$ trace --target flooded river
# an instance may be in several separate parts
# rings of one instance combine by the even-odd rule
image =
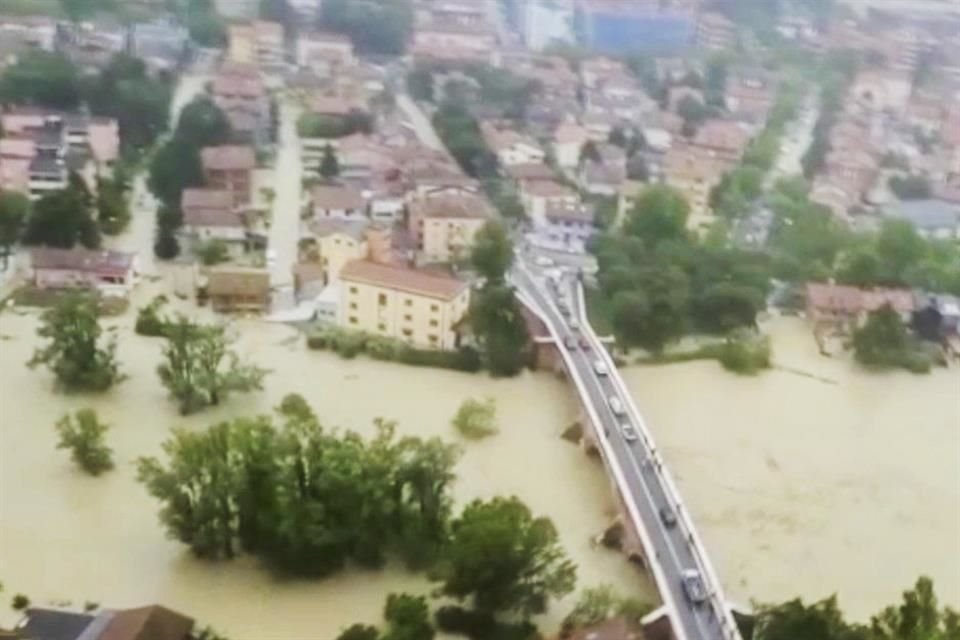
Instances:
[[[847,358],[821,358],[802,320],[778,319],[768,327],[773,336],[774,362],[782,368],[753,378],[729,375],[714,362],[696,362],[652,368],[630,368],[624,373],[693,513],[730,598],[740,602],[785,600],[792,597],[819,598],[836,592],[849,615],[862,619],[897,600],[922,572],[933,577],[940,602],[960,607],[960,370],[937,370],[927,377],[903,373],[870,374],[858,368]]]
[[[427,592],[426,580],[396,567],[382,572],[349,572],[321,582],[277,581],[249,559],[213,565],[193,559],[179,543],[165,539],[156,517],[157,505],[134,480],[133,460],[157,452],[171,425],[199,428],[226,417],[269,410],[288,392],[302,393],[326,423],[371,434],[371,421],[378,415],[397,420],[403,432],[456,439],[448,421],[463,398],[491,396],[497,401],[502,433],[481,443],[466,443],[455,490],[458,501],[514,493],[555,521],[567,550],[580,566],[580,587],[609,581],[626,593],[647,596],[645,581],[618,555],[592,547],[589,540],[609,521],[611,505],[606,478],[597,465],[557,436],[576,416],[569,390],[549,374],[529,374],[507,381],[337,357],[306,350],[292,329],[250,321],[236,323],[242,353],[271,370],[264,393],[234,397],[224,407],[184,420],[177,415],[154,374],[161,343],[131,334],[132,317],[120,318],[120,355],[131,378],[108,395],[92,398],[54,394],[48,372],[24,367],[35,345],[36,313],[0,314],[0,576],[7,594],[26,592],[37,602],[90,601],[121,607],[159,602],[184,611],[240,640],[328,638],[353,621],[377,622],[386,593],[402,590]],[[852,616],[863,617],[892,601],[923,572],[933,576],[942,602],[960,606],[960,371],[938,371],[929,376],[863,373],[847,360],[820,358],[800,321],[779,319],[772,327],[778,369],[755,378],[735,377],[706,362],[627,370],[625,374],[677,478],[731,596],[740,602],[823,596],[836,590]],[[119,468],[100,478],[88,478],[73,467],[66,452],[56,450],[53,424],[64,412],[93,405],[114,428],[108,435]],[[542,621],[553,630],[567,607],[559,606]]]
[[[271,371],[263,393],[233,397],[225,407],[183,420],[177,414],[155,375],[161,343],[132,334],[130,317],[122,318],[118,352],[131,378],[104,397],[83,397],[54,394],[48,372],[24,367],[35,345],[36,314],[0,313],[0,580],[5,586],[4,599],[22,591],[38,603],[70,600],[77,606],[88,600],[119,608],[157,602],[182,610],[228,634],[232,640],[320,640],[334,637],[340,628],[357,621],[378,622],[386,593],[404,590],[426,592],[431,586],[421,577],[396,568],[380,572],[348,572],[324,581],[277,581],[249,559],[213,564],[195,560],[181,544],[165,539],[156,516],[157,504],[135,481],[133,462],[138,456],[155,454],[173,424],[199,428],[229,416],[268,411],[288,392],[300,392],[312,403],[324,423],[372,434],[372,419],[381,416],[399,421],[401,432],[457,439],[448,422],[463,398],[490,396],[497,402],[502,433],[482,442],[465,444],[454,493],[460,503],[473,498],[515,493],[538,514],[550,515],[560,531],[565,548],[579,566],[579,586],[613,583],[625,594],[650,597],[642,577],[620,555],[592,547],[590,538],[603,530],[611,515],[610,493],[602,469],[558,435],[575,419],[575,406],[564,384],[548,374],[527,375],[508,381],[359,360],[347,362],[329,354],[307,351],[290,328],[260,323],[239,323],[240,351]],[[53,424],[66,411],[92,405],[113,428],[107,435],[118,469],[98,478],[87,477],[73,467],[67,452],[57,450]],[[543,627],[554,630],[569,606],[556,607],[545,617]]]

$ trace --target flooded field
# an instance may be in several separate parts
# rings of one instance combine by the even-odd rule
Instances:
[[[165,539],[156,516],[157,505],[135,481],[133,463],[138,456],[156,454],[172,425],[200,428],[230,416],[269,411],[285,393],[300,392],[312,403],[324,423],[372,434],[372,419],[381,416],[398,421],[401,432],[457,439],[448,422],[463,398],[492,396],[497,401],[502,433],[481,443],[465,443],[455,491],[458,502],[501,494],[521,496],[537,514],[550,515],[559,529],[565,548],[578,565],[580,587],[612,582],[624,593],[650,598],[643,578],[618,554],[592,547],[589,539],[604,529],[611,515],[609,488],[601,468],[558,436],[575,418],[575,406],[563,383],[544,373],[507,381],[358,360],[346,362],[328,354],[307,351],[292,329],[253,321],[235,323],[241,353],[271,370],[264,393],[233,397],[224,407],[181,420],[154,373],[162,344],[132,334],[132,316],[119,319],[119,354],[131,378],[104,396],[69,396],[53,393],[50,373],[24,367],[35,346],[36,313],[0,313],[0,577],[8,595],[22,591],[38,603],[91,601],[118,608],[157,602],[181,610],[239,640],[298,640],[334,637],[341,628],[357,621],[378,622],[386,593],[403,590],[425,592],[431,587],[423,578],[395,567],[382,572],[348,572],[324,581],[277,581],[249,559],[217,564],[196,561],[179,543]],[[93,405],[112,426],[107,442],[114,448],[117,470],[96,479],[74,469],[67,452],[57,450],[53,424],[65,411]],[[554,630],[569,606],[552,609],[542,624]]]
[[[693,512],[730,597],[738,601],[777,601],[793,597],[820,598],[836,592],[849,615],[862,619],[897,600],[921,573],[932,576],[941,602],[960,607],[960,369],[941,370],[926,376],[899,373],[867,374],[846,358],[821,358],[802,320],[781,318],[770,323],[777,369],[754,378],[733,376],[712,362],[695,362],[661,367],[628,369],[624,374]]]

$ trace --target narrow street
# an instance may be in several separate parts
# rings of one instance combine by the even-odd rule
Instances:
[[[273,289],[289,289],[291,296],[286,296],[292,306],[292,267],[297,262],[302,192],[302,169],[299,143],[296,127],[298,107],[289,102],[281,102],[280,109],[281,119],[276,164],[274,172],[274,183],[275,193],[268,239],[268,265]]]
[[[141,274],[148,277],[158,275],[157,263],[154,259],[153,247],[158,204],[147,187],[147,168],[146,166],[135,176],[129,199],[131,218],[130,224],[124,232],[116,236],[103,238],[106,247],[138,254]],[[188,72],[182,76],[171,102],[171,114],[170,129],[172,133],[181,109],[198,94],[204,90],[208,77],[203,75],[193,75]]]
[[[772,185],[775,181],[783,177],[803,174],[802,159],[809,148],[812,141],[814,127],[819,115],[819,105],[817,99],[813,96],[809,96],[804,102],[798,118],[789,125],[781,143],[780,153],[774,168],[768,176],[768,187]]]
[[[419,140],[427,146],[433,149],[442,151],[444,147],[442,142],[437,135],[429,119],[415,102],[406,93],[399,93],[397,96],[397,104],[403,112],[414,129]]]

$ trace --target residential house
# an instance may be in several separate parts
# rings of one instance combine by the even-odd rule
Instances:
[[[553,150],[558,166],[565,170],[574,170],[579,166],[581,150],[589,138],[588,131],[576,123],[567,121],[560,125],[553,133]]]
[[[850,196],[855,202],[859,202],[876,179],[879,171],[879,163],[875,156],[862,149],[850,148],[829,152],[826,157],[823,172],[829,182],[839,187]]]
[[[215,6],[218,14],[228,19],[237,20],[253,19],[258,14],[259,6],[258,0],[215,0]]]
[[[898,202],[885,209],[885,216],[909,221],[921,235],[930,239],[953,240],[960,240],[960,205],[936,199],[928,199]]]
[[[124,297],[129,293],[138,280],[138,263],[135,254],[108,250],[89,250],[82,248],[65,249],[53,248],[36,248],[30,252],[32,276],[30,284],[39,289],[87,289],[96,291],[105,295]]]
[[[159,71],[169,71],[175,69],[184,61],[190,46],[190,37],[186,28],[168,19],[157,19],[153,21],[137,23],[130,28],[130,45],[131,53],[145,61],[152,70]]]
[[[732,50],[736,45],[737,36],[736,25],[730,20],[720,13],[704,11],[700,14],[697,21],[696,41],[699,48],[714,51],[723,51]]]
[[[458,194],[456,195],[435,195],[413,200],[409,205],[409,230],[416,240],[420,251],[422,260],[426,262],[452,262],[467,257],[476,235],[486,222],[495,216],[493,209],[485,199],[476,195]]]
[[[10,191],[25,194],[30,194],[30,166],[36,152],[32,139],[9,138],[0,138],[0,191]]]
[[[36,15],[32,16],[0,15],[0,40],[11,45],[9,51],[15,59],[17,53],[31,49],[39,49],[51,52],[56,46],[57,34],[57,23],[52,17]],[[4,66],[4,61],[0,59],[0,67]]]
[[[698,129],[691,144],[709,152],[721,160],[733,165],[740,161],[751,139],[751,134],[745,127],[733,121],[717,119],[710,119],[703,123]]]
[[[209,268],[208,272],[207,293],[213,309],[218,312],[249,312],[260,313],[268,310],[270,303],[270,273],[265,269],[222,265]]]
[[[369,252],[367,233],[370,223],[366,220],[321,219],[310,222],[310,233],[315,239],[318,251],[318,259],[322,269],[323,281],[326,285],[338,283],[342,269],[347,263],[368,258]]]
[[[580,200],[579,195],[575,190],[553,179],[527,181],[521,184],[519,190],[519,198],[530,220],[536,225],[541,226],[546,224],[546,213],[548,209],[570,208],[578,205]]]
[[[451,350],[458,346],[458,325],[469,310],[470,290],[468,283],[441,273],[379,263],[367,260],[357,260],[347,264],[341,271],[340,300],[338,311],[338,324],[347,328],[398,339],[420,348]]]
[[[238,207],[249,205],[252,198],[251,188],[252,174],[256,164],[254,152],[251,147],[239,145],[224,145],[203,148],[201,152],[201,158],[205,179],[208,186],[215,189],[229,190],[233,196],[234,205]]]
[[[545,152],[532,138],[512,129],[501,127],[489,121],[485,121],[480,124],[481,134],[490,150],[494,152],[501,166],[505,167],[524,164],[541,163],[545,162]]]
[[[352,41],[348,37],[341,34],[326,32],[314,32],[298,34],[296,45],[296,61],[299,66],[317,71],[326,71],[332,74],[338,70],[352,67],[356,63]]]
[[[496,36],[493,30],[486,25],[469,25],[440,21],[432,21],[427,24],[418,24],[414,31],[411,51],[416,59],[437,62],[475,62],[492,64],[496,62],[497,47]]]
[[[720,181],[726,169],[725,163],[702,148],[684,144],[679,144],[670,148],[666,153],[663,160],[662,173],[665,182],[682,193],[689,204],[692,218],[706,215],[709,210],[709,193]]]
[[[818,176],[813,182],[809,196],[811,202],[827,207],[833,214],[845,220],[849,220],[850,210],[856,203],[860,202],[860,194],[850,192],[843,186],[835,183],[825,176]]]
[[[546,164],[542,163],[526,163],[507,166],[502,168],[504,175],[518,187],[527,181],[550,180],[556,178],[556,174],[553,168]]]
[[[238,143],[262,146],[270,141],[272,124],[271,119],[271,99],[259,72],[255,66],[236,63],[224,64],[213,79],[210,85],[213,101],[225,114],[230,122],[232,135]]]
[[[572,43],[574,39],[574,27],[573,2],[558,2],[554,0],[529,0],[518,8],[521,14],[521,36],[527,48],[532,51],[541,51],[549,45],[560,43]]]
[[[58,23],[57,50],[85,72],[95,72],[106,67],[117,54],[126,52],[128,45],[128,35],[127,28],[119,23],[106,20],[96,22]]]
[[[196,249],[203,243],[215,240],[224,242],[232,255],[240,255],[243,251],[248,239],[246,222],[243,216],[235,209],[231,192],[226,190],[199,188],[184,189],[181,200],[181,209],[183,213],[183,225],[180,232],[189,245]]]
[[[56,609],[28,608],[24,616],[13,630],[12,639],[35,640],[192,640],[193,619],[161,606],[154,605],[124,610],[102,610],[95,613],[79,613]]]
[[[904,113],[912,92],[912,79],[909,74],[901,72],[874,70],[867,70],[859,73],[856,77],[851,88],[851,93],[860,105],[870,110],[888,112],[900,115]]]
[[[775,102],[775,92],[772,82],[766,74],[759,73],[742,72],[727,80],[724,99],[726,108],[732,113],[738,116],[745,117],[750,121],[759,125],[766,122],[768,116]]]
[[[645,636],[642,630],[624,616],[619,616],[581,628],[573,630],[567,640],[642,640]]]
[[[283,66],[286,57],[285,40],[283,26],[278,23],[267,21],[258,20],[250,23],[233,24],[228,27],[228,59],[232,62],[244,64],[255,64],[267,69],[276,69]]]
[[[368,203],[370,218],[376,222],[390,224],[402,220],[405,210],[405,197],[406,187],[398,180],[389,180],[375,179],[368,182],[363,192],[364,197]]]
[[[850,328],[856,327],[862,324],[870,313],[888,305],[896,311],[905,322],[909,322],[915,307],[915,300],[911,291],[904,289],[860,289],[852,286],[823,283],[807,283],[806,288],[806,310],[807,318],[816,324],[824,323],[837,324]]]
[[[581,165],[578,177],[580,185],[588,192],[595,195],[608,196],[614,196],[618,194],[626,179],[626,154],[620,147],[607,143],[600,143],[595,145],[597,153],[595,157],[585,157]]]
[[[576,253],[584,253],[586,249],[586,243],[596,234],[595,217],[594,209],[579,202],[572,205],[566,204],[549,204],[544,213],[545,224],[536,234],[543,240],[538,244],[552,249]]]
[[[336,184],[321,184],[314,187],[311,193],[313,212],[315,219],[357,220],[367,220],[366,203],[361,192],[350,187]]]

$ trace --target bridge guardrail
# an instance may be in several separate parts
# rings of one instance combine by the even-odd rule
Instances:
[[[708,591],[711,595],[711,605],[714,609],[724,634],[731,640],[741,640],[739,631],[727,605],[720,581],[707,554],[702,540],[697,532],[693,522],[669,471],[663,464],[654,466],[672,503],[677,507],[678,520],[689,536],[692,554],[700,566],[701,575],[706,576]],[[611,356],[592,328],[587,314],[582,283],[576,282],[577,298],[576,304],[581,321],[581,331],[586,331],[595,345],[600,347],[602,357],[610,370],[612,379],[640,431],[642,436],[656,459],[660,457],[651,434],[641,413],[635,403],[632,395],[626,387]]]
[[[561,334],[550,319],[540,310],[540,306],[535,299],[531,299],[519,286],[516,293],[524,303],[539,316],[552,334],[569,373],[582,399],[592,424],[597,431],[597,441],[600,445],[601,453],[611,471],[618,486],[625,488],[629,486],[608,441],[603,433],[602,423],[593,404],[577,369],[563,344]],[[678,640],[688,640],[684,629],[678,624],[677,605],[673,597],[673,592],[658,561],[647,562],[653,573],[654,579],[671,619],[671,625]],[[621,496],[644,546],[647,552],[654,549],[650,536],[629,491],[620,490]],[[520,269],[530,281],[534,282],[532,275],[521,266]],[[547,303],[551,304],[549,297],[543,296]]]

